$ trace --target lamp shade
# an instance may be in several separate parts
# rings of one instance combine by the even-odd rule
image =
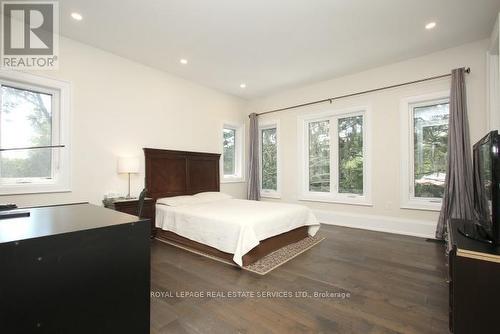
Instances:
[[[140,161],[140,159],[136,157],[120,157],[118,160],[118,173],[139,173]]]

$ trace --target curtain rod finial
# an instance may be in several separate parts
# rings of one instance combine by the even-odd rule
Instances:
[[[466,73],[470,73],[471,71],[470,67],[466,67],[465,70]]]

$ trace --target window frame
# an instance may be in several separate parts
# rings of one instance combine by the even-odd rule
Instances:
[[[221,136],[220,140],[222,149],[220,164],[221,183],[238,183],[245,182],[245,172],[244,157],[245,129],[245,125],[231,122],[224,122],[220,132]],[[229,175],[224,175],[224,164],[223,133],[224,129],[230,129],[235,131],[235,174]]]
[[[357,107],[325,111],[313,114],[298,115],[298,146],[299,150],[298,154],[299,162],[299,200],[366,206],[372,206],[371,191],[371,131],[370,110],[370,106],[361,106]],[[339,145],[338,134],[338,120],[342,118],[352,117],[355,116],[363,116],[363,195],[343,193],[338,193],[339,182],[338,149]],[[330,120],[330,192],[314,192],[309,190],[309,123],[325,120]]]
[[[2,178],[0,178],[0,195],[34,194],[39,193],[46,193],[67,192],[71,192],[70,135],[70,103],[71,85],[67,82],[43,77],[36,75],[25,73],[0,70],[0,85],[5,85],[20,89],[31,90],[38,92],[52,95],[52,145],[65,145],[65,147],[60,149],[53,149],[52,160],[52,174],[53,178],[50,180],[42,180],[38,178],[34,178],[16,179],[16,182],[2,182]]]
[[[409,97],[401,100],[401,159],[400,178],[401,182],[400,197],[400,207],[403,209],[408,209],[432,211],[441,211],[442,199],[434,198],[415,197],[414,194],[414,133],[414,108],[429,105],[443,103],[450,103],[450,95],[449,91],[441,91],[422,95]]]
[[[281,159],[280,140],[281,142],[280,133],[280,124],[279,120],[265,120],[260,122],[259,123],[259,159],[260,165],[259,169],[260,181],[259,188],[261,197],[266,198],[270,198],[281,199]],[[271,129],[276,128],[276,134],[277,166],[277,190],[265,189],[262,188],[262,166],[263,168],[262,159],[262,130]]]

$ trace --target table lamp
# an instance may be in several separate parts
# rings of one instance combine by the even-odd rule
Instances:
[[[128,174],[128,193],[126,197],[127,199],[131,199],[130,192],[130,175],[135,173],[139,173],[140,159],[136,157],[120,157],[118,160],[118,173],[121,174]]]

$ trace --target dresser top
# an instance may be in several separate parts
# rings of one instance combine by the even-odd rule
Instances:
[[[497,245],[493,245],[469,238],[460,233],[458,229],[463,224],[467,222],[459,219],[452,219],[449,225],[450,229],[449,234],[449,241],[452,247],[456,247],[458,256],[462,256],[495,262],[500,262],[500,247]]]
[[[130,203],[135,203],[139,202],[139,198],[132,198],[119,197],[115,198],[107,198],[103,200],[103,203],[105,206],[110,205],[117,203],[125,203],[123,204]],[[143,199],[146,202],[151,201],[154,199],[147,197]]]
[[[10,242],[54,235],[74,232],[131,223],[141,221],[147,221],[147,219],[140,219],[137,217],[90,204],[77,204],[73,205],[68,205],[12,210],[15,211],[29,211],[31,216],[0,220],[0,244]]]

